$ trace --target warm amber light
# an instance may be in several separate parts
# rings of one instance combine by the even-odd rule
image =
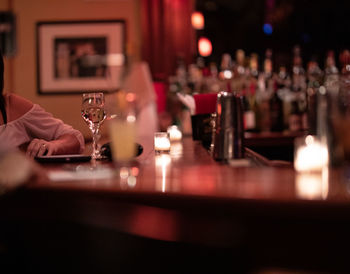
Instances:
[[[182,133],[176,125],[172,125],[167,128],[167,132],[169,136],[171,142],[178,141],[180,141],[182,138]]]
[[[204,17],[202,13],[200,12],[193,12],[191,16],[191,23],[194,29],[203,29],[204,27]]]
[[[154,147],[156,154],[157,154],[170,151],[170,146],[171,146],[168,134],[167,132],[156,132],[154,138]]]
[[[323,169],[323,167],[328,167],[328,150],[326,145],[322,143],[313,136],[309,135],[302,139],[296,139],[296,153],[294,161],[294,166],[296,171],[302,172],[309,171],[318,171]]]
[[[328,168],[324,168],[321,172],[309,172],[297,173],[295,183],[296,193],[299,198],[306,199],[326,199],[328,195],[329,189],[329,183],[328,179],[329,177],[328,172]]]
[[[198,42],[198,50],[200,55],[204,57],[211,55],[212,51],[212,46],[211,42],[208,38],[202,37],[201,37]]]

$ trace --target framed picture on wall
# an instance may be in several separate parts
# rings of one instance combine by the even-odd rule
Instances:
[[[69,21],[47,22],[38,22],[36,27],[37,49],[37,84],[39,94],[62,94],[117,90],[120,86],[126,63],[125,52],[125,21],[121,20],[106,20],[104,21]]]

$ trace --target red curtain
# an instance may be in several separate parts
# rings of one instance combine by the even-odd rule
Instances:
[[[174,74],[176,66],[176,61],[178,57],[182,57],[186,64],[192,63],[196,54],[195,33],[191,25],[191,13],[193,12],[194,0],[141,0],[142,32],[142,58],[149,63],[153,78],[156,80],[166,80],[168,76]]]

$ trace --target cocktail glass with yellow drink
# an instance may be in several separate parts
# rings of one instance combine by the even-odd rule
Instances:
[[[111,149],[113,161],[118,165],[128,165],[132,161],[136,154],[136,124],[135,97],[135,93],[128,93],[124,91],[120,91],[114,95],[112,100],[114,112],[111,116],[109,123],[109,132],[111,144]]]

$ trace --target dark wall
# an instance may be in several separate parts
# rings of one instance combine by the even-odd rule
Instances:
[[[206,61],[215,61],[219,63],[221,55],[226,52],[233,56],[238,47],[244,49],[248,55],[253,52],[258,53],[261,60],[267,47],[273,49],[275,62],[289,65],[293,46],[297,44],[301,46],[304,63],[312,59],[317,59],[323,65],[326,52],[331,49],[336,51],[337,57],[341,49],[350,48],[350,30],[349,26],[350,10],[350,1],[342,0],[327,1],[313,0],[229,0],[197,0],[196,9],[202,11],[205,17],[205,29],[198,32],[197,35],[204,35],[210,38],[213,44],[213,53]],[[266,21],[270,21],[273,27],[273,33],[267,36],[263,31],[263,25]],[[267,9],[267,2],[274,2],[273,8]]]

